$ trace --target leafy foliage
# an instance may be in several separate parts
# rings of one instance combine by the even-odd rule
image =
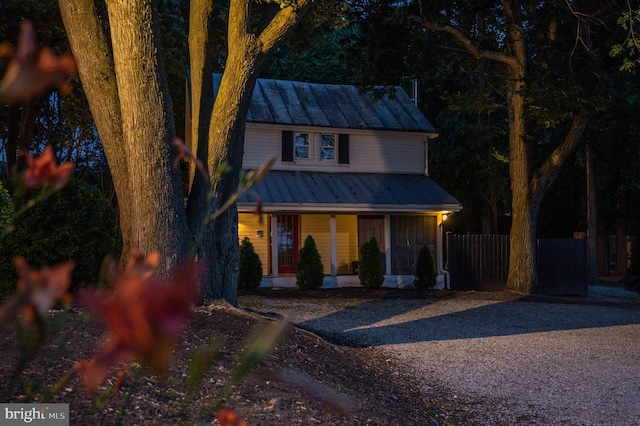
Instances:
[[[323,266],[320,253],[318,252],[316,244],[312,236],[308,235],[305,240],[304,244],[298,255],[298,259],[296,263],[296,283],[301,290],[314,290],[319,288],[322,286],[324,277]]]
[[[238,278],[238,288],[244,290],[254,290],[258,288],[262,279],[263,271],[262,264],[260,259],[248,237],[245,237],[241,243],[240,248],[239,273]]]
[[[361,247],[360,252],[360,257],[358,271],[359,279],[362,286],[368,289],[380,289],[384,281],[384,275],[382,262],[378,243],[374,236],[369,241],[364,243]]]
[[[437,276],[433,259],[430,249],[424,244],[421,250],[420,250],[417,262],[414,283],[415,287],[419,289],[430,289],[435,288]]]
[[[16,218],[13,231],[0,243],[0,286],[13,286],[16,280],[12,259],[17,256],[23,256],[31,265],[50,265],[73,259],[77,265],[72,276],[72,289],[82,284],[93,284],[98,281],[100,268],[105,257],[119,253],[119,239],[115,211],[99,190],[77,179],[73,179],[61,191],[32,207]],[[14,203],[18,209],[30,200],[34,192],[28,191],[22,194],[14,195]]]
[[[9,194],[0,181],[0,245],[7,230],[13,219],[14,210],[13,207],[13,203]]]
[[[622,56],[622,63],[619,70],[626,71],[632,71],[640,62],[640,57],[637,56],[640,49],[640,40],[638,36],[640,29],[640,9],[633,10],[629,6],[629,10],[622,12],[616,23],[625,30],[627,34],[626,39],[620,43],[615,44],[611,47],[610,54],[613,57]]]

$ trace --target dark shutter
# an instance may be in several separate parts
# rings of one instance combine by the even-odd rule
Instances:
[[[282,131],[282,162],[293,162],[293,131]]]
[[[339,134],[338,147],[338,164],[349,164],[349,134]]]

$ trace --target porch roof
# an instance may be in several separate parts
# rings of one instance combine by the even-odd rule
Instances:
[[[358,212],[387,213],[396,212],[417,213],[462,210],[462,205],[429,177],[421,174],[378,174],[356,173],[329,173],[276,170],[269,172],[265,178],[253,188],[253,194],[245,194],[238,201],[239,211],[254,210],[256,202],[256,194],[261,199],[263,211],[316,212]]]

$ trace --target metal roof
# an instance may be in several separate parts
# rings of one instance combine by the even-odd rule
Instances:
[[[435,135],[437,131],[401,87],[397,86],[392,96],[386,95],[377,100],[367,93],[361,93],[357,87],[349,85],[319,84],[293,81],[266,79],[258,79],[255,85],[247,117],[247,122],[260,123],[362,129],[374,129],[421,132]],[[221,74],[214,74],[214,90],[216,95],[221,79]]]
[[[239,199],[238,207],[243,210],[255,208],[256,195],[261,199],[263,211],[300,211],[365,212],[419,212],[463,209],[462,205],[429,177],[421,174],[378,174],[356,173],[329,173],[273,170],[269,172],[264,179],[253,188],[253,194],[245,194]]]

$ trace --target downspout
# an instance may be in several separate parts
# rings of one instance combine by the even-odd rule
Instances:
[[[450,274],[445,268],[443,264],[443,250],[440,250],[440,255],[438,259],[438,273],[443,275],[444,279],[444,289],[450,290]],[[448,233],[444,233],[444,221],[441,215],[441,220],[438,229],[438,238],[441,243],[440,244],[444,244],[444,236],[448,237]],[[448,258],[448,249],[449,245],[447,240],[446,248],[447,250],[447,260]]]

